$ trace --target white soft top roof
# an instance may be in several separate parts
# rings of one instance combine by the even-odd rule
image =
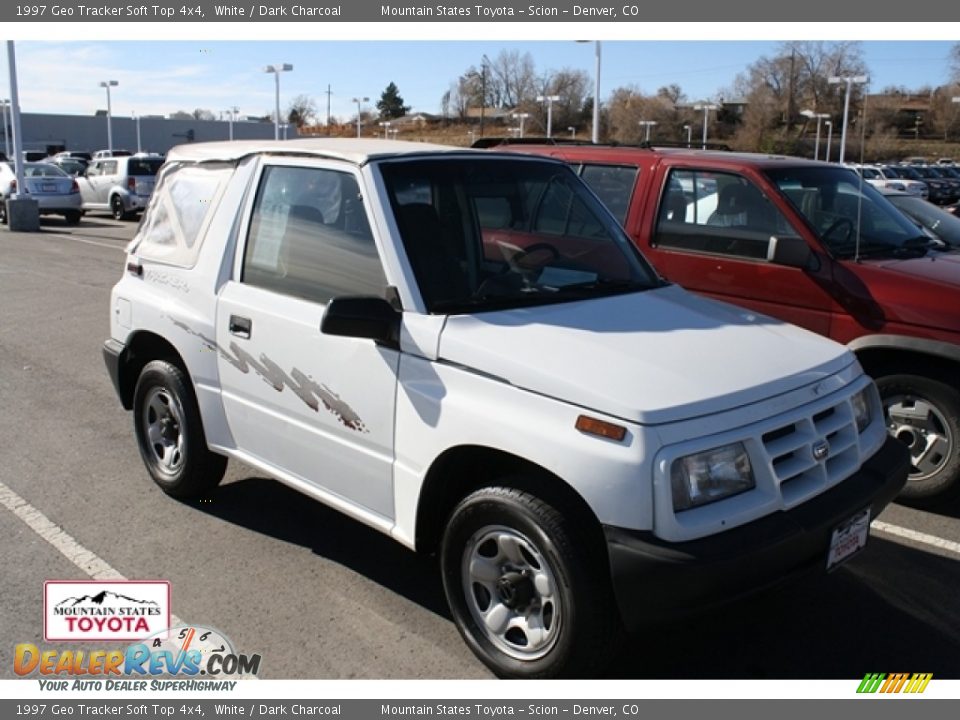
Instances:
[[[420,153],[480,152],[459,147],[416,142],[358,138],[303,138],[292,140],[279,141],[273,140],[253,140],[210,142],[180,145],[173,148],[167,154],[167,161],[194,162],[217,161],[235,161],[246,156],[259,153],[276,154],[310,155],[339,159],[360,165],[374,158]]]

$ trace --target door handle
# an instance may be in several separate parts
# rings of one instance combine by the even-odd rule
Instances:
[[[229,321],[229,332],[234,335],[242,338],[249,339],[251,335],[252,325],[251,319],[234,315],[231,315]]]

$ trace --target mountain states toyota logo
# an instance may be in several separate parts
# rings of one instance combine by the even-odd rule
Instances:
[[[107,582],[73,581],[45,581],[44,586],[44,640],[49,641],[92,641],[137,640],[170,627],[170,583],[166,581],[111,581]]]

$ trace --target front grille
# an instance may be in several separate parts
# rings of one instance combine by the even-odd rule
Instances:
[[[800,408],[808,411],[762,434],[761,443],[786,507],[795,505],[814,494],[843,480],[855,471],[859,465],[858,433],[849,399],[845,398],[827,406],[819,406],[812,413],[809,408]],[[818,459],[814,448],[822,448],[824,442],[828,445],[825,457]]]

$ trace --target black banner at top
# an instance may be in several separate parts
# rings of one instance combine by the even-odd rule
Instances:
[[[123,0],[60,0],[56,2],[11,2],[0,5],[0,22],[298,22],[509,22],[532,23],[556,22],[575,23],[705,22],[931,22],[946,23],[959,19],[960,5],[953,3],[935,3],[930,0],[905,4],[884,0],[866,4],[853,0],[808,0],[802,3],[773,3],[768,0],[687,0],[682,3],[652,2],[648,0],[579,0],[550,0],[540,3],[512,0],[447,0],[439,2],[400,0],[237,0],[148,0],[142,3]]]

